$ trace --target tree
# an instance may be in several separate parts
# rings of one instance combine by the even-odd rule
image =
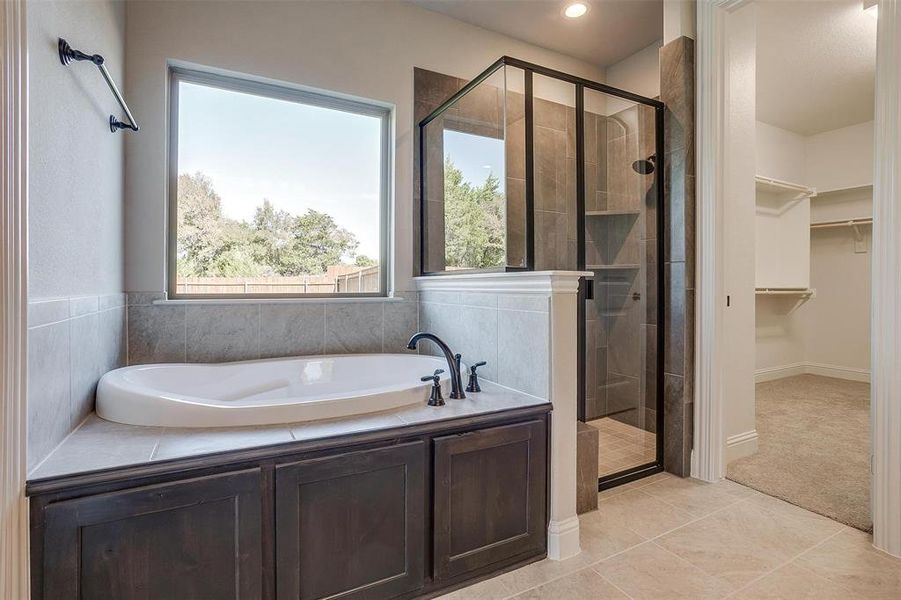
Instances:
[[[506,257],[505,196],[499,192],[500,182],[492,173],[482,185],[476,187],[464,180],[461,170],[447,156],[444,167],[445,253],[446,266],[464,268],[489,268],[503,265]]]
[[[197,276],[222,275],[222,271],[233,271],[227,254],[234,253],[236,247],[244,244],[245,233],[240,223],[223,217],[221,210],[221,199],[214,189],[210,178],[202,173],[180,175],[178,181],[178,215],[177,236],[178,274],[184,276]]]
[[[220,277],[291,276],[322,273],[331,265],[342,264],[343,258],[353,259],[359,244],[354,234],[338,226],[330,215],[310,209],[300,216],[275,208],[266,198],[256,209],[250,222],[231,219],[222,214],[221,199],[216,192],[209,177],[200,172],[179,175],[178,190],[177,267],[179,276]]]
[[[378,261],[365,255],[358,254],[355,259],[354,265],[360,267],[369,267],[377,265]]]

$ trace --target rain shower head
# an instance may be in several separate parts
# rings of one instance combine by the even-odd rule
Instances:
[[[644,175],[651,174],[655,171],[656,165],[656,155],[652,155],[645,159],[637,160],[632,163],[632,168],[636,173]]]

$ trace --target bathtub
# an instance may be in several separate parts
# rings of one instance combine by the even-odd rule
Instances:
[[[125,367],[106,373],[98,383],[96,411],[105,420],[134,425],[176,427],[222,427],[290,423],[351,416],[426,403],[431,382],[423,383],[420,378],[448,366],[443,358],[419,355],[368,354],[361,355],[319,356],[213,364],[156,364]],[[441,375],[445,395],[449,389],[449,373]]]

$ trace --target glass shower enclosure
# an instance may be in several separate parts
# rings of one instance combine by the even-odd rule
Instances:
[[[420,257],[422,274],[474,271],[575,270],[590,272],[580,285],[579,328],[579,415],[585,426],[598,431],[598,488],[607,488],[663,469],[663,286],[663,201],[662,188],[663,104],[658,101],[510,57],[502,57],[420,122]]]

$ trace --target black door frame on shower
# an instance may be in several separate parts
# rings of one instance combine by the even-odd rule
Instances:
[[[665,106],[663,102],[560,71],[508,56],[502,56],[419,122],[419,144],[420,230],[419,234],[420,270],[421,275],[440,276],[447,273],[459,274],[469,272],[464,270],[430,272],[426,270],[426,176],[425,127],[451,107],[462,97],[503,67],[508,66],[521,69],[524,73],[525,181],[526,229],[525,267],[506,266],[493,271],[534,271],[535,265],[534,131],[533,78],[535,74],[570,83],[575,86],[576,168],[577,270],[585,271],[585,157],[584,106],[585,90],[592,90],[653,108],[655,112],[655,148],[654,189],[656,193],[657,246],[656,275],[657,294],[656,321],[657,345],[655,377],[656,423],[656,456],[654,461],[599,478],[598,485],[600,491],[664,470],[664,344],[666,293],[664,266],[665,239],[663,158]],[[583,277],[579,287],[578,318],[578,419],[584,422],[586,418],[586,322],[585,303],[591,293],[591,282]]]

